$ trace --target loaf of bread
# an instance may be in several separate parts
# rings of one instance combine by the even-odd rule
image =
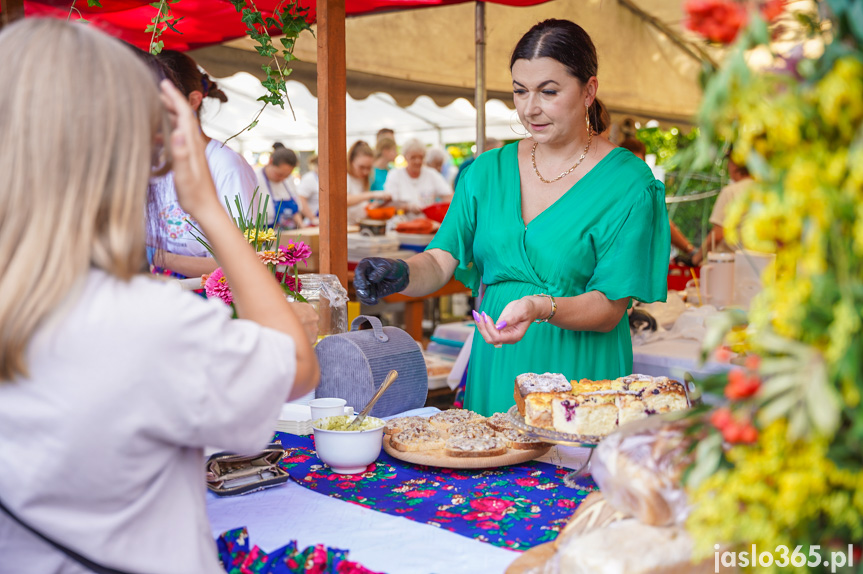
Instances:
[[[696,438],[686,432],[688,423],[684,421],[669,421],[656,417],[636,422],[602,441],[595,450],[591,468],[592,474],[610,504],[619,511],[636,518],[645,524],[658,525],[682,524],[687,514],[687,500],[681,479],[683,470],[692,462],[693,454],[691,447]]]

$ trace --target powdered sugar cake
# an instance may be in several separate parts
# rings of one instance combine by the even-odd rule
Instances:
[[[520,413],[525,416],[525,405],[524,398],[531,393],[554,392],[568,392],[572,390],[572,385],[568,379],[563,375],[558,373],[546,373],[542,374],[530,373],[525,373],[517,376],[515,380],[514,397]]]

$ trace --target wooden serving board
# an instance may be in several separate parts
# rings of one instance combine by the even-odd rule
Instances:
[[[405,452],[395,449],[390,443],[390,435],[385,435],[383,441],[383,448],[392,457],[410,463],[436,467],[472,469],[501,467],[521,463],[537,458],[550,451],[551,445],[536,449],[524,450],[508,449],[507,453],[498,456],[480,457],[456,457],[448,456],[441,450],[418,452]]]

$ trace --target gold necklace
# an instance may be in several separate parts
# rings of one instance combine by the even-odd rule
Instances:
[[[532,163],[536,175],[542,182],[548,184],[556,182],[569,174],[577,168],[584,160],[589,150],[592,140],[592,135],[589,131],[588,144],[585,147],[584,151],[576,163],[570,168],[559,175],[555,178],[547,181],[540,173],[537,167],[535,153],[539,142],[535,142],[531,154]]]

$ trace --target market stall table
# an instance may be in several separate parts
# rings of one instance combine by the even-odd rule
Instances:
[[[502,573],[521,553],[425,523],[374,510],[319,493],[290,480],[286,485],[239,497],[220,498],[208,492],[207,505],[213,536],[240,527],[247,527],[251,544],[270,552],[296,539],[300,547],[320,544],[349,551],[349,559],[360,563],[371,570],[390,574],[411,573]],[[556,447],[538,460],[569,468],[579,467],[588,455],[587,449]],[[580,493],[573,489],[566,489],[563,500],[575,499]],[[574,505],[560,510],[564,516],[574,511]],[[414,467],[431,473],[437,469]],[[292,441],[298,438],[282,435]]]

